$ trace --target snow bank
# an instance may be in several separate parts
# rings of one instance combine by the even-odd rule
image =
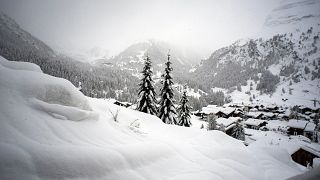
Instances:
[[[258,156],[261,150],[248,149],[242,142],[232,138],[219,131],[210,131],[163,124],[157,117],[117,106],[105,100],[86,98],[69,82],[63,79],[56,78],[34,71],[21,71],[14,67],[5,66],[0,64],[0,179],[138,179],[161,179],[165,180],[194,179],[212,180],[237,179],[244,180],[253,179],[283,179],[301,173],[298,168],[294,168],[287,158],[291,157],[284,153],[282,159],[273,158],[279,154],[271,152]],[[118,112],[118,123],[115,122],[110,111],[114,114]]]
[[[25,62],[21,62],[9,61],[4,58],[1,55],[0,57],[0,65],[1,65],[7,68],[18,70],[22,70],[38,72],[42,72],[42,71],[38,65],[31,63]]]

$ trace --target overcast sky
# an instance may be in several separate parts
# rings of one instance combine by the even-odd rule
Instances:
[[[51,46],[72,50],[84,48],[99,47],[107,49],[112,53],[117,53],[133,43],[139,41],[151,38],[158,39],[181,45],[192,47],[197,51],[207,55],[216,49],[229,44],[238,39],[252,36],[261,29],[266,17],[273,8],[279,4],[280,0],[159,0],[155,1],[151,0],[1,0],[0,10],[12,17],[25,29]]]

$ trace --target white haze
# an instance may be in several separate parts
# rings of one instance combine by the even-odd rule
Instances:
[[[113,54],[118,53],[132,43],[152,38],[173,43],[180,46],[192,48],[204,56],[208,56],[213,50],[229,44],[238,39],[252,36],[261,29],[266,17],[273,8],[278,5],[280,0],[270,0],[266,1],[258,0],[163,0],[156,1],[148,0],[68,0],[57,0],[53,1],[47,0],[0,0],[1,3],[0,10],[7,14],[14,19],[25,29],[54,48],[62,49],[70,51],[75,51],[81,49],[89,49],[95,47],[100,47],[108,50]]]

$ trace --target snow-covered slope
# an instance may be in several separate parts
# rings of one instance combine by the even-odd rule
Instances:
[[[276,8],[271,13],[267,20],[263,31],[271,28],[271,32],[263,32],[258,38],[238,40],[230,46],[224,47],[216,51],[206,60],[202,61],[193,73],[197,82],[202,82],[210,88],[216,87],[223,88],[232,95],[233,102],[241,102],[258,101],[262,103],[267,102],[276,102],[281,104],[294,105],[302,105],[314,106],[313,100],[319,101],[320,93],[318,90],[320,87],[320,50],[320,42],[319,38],[320,34],[320,0],[294,0],[292,1],[284,1]],[[315,104],[319,107],[319,102]]]
[[[290,155],[282,150],[275,149],[266,153],[262,148],[253,148],[249,149],[240,142],[218,131],[207,131],[196,128],[187,128],[163,124],[157,117],[120,107],[101,99],[93,99],[83,96],[69,81],[44,74],[29,65],[25,66],[21,64],[18,68],[13,68],[18,64],[9,62],[2,58],[0,64],[0,179],[176,179],[236,179],[283,179],[301,173],[294,162],[290,160]],[[118,122],[114,122],[110,110],[114,114],[119,110]],[[255,156],[256,152],[263,155]]]
[[[306,31],[310,27],[317,27],[318,24],[320,24],[320,0],[282,0],[279,6],[272,10],[272,11],[267,18],[263,27],[259,35],[263,37],[272,36],[279,33],[279,34],[299,32]]]
[[[26,51],[30,49],[34,49],[34,51],[38,51],[43,53],[43,55],[54,55],[54,53],[52,49],[44,43],[26,31],[21,28],[20,27],[15,21],[8,16],[1,12],[0,13],[0,43],[2,47],[2,51],[6,51],[6,48],[14,49],[15,50],[21,48],[25,50]]]

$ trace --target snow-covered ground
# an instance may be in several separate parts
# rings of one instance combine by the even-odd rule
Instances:
[[[232,102],[241,104],[242,103],[248,104],[252,103],[265,104],[275,104],[285,106],[303,105],[309,107],[314,107],[314,103],[313,101],[316,97],[320,97],[320,90],[319,92],[320,84],[320,80],[316,79],[312,81],[310,80],[303,80],[298,83],[294,83],[291,85],[289,85],[289,82],[283,82],[281,81],[277,87],[275,92],[271,95],[267,94],[260,94],[260,91],[256,90],[257,83],[252,80],[248,80],[247,86],[241,86],[242,91],[235,90],[230,94],[232,98]],[[250,102],[250,98],[254,95],[256,99],[252,99],[252,102]],[[250,90],[250,84],[252,84],[252,89]],[[289,93],[290,89],[291,89],[292,94]],[[316,107],[319,107],[318,103]],[[250,92],[250,94],[245,93]]]
[[[303,172],[296,163],[292,161],[288,152],[282,148],[266,148],[262,146],[252,146],[246,147],[242,142],[232,138],[219,131],[208,131],[195,127],[200,126],[200,122],[193,121],[195,128],[189,128],[163,124],[157,117],[117,106],[106,100],[88,98],[81,93],[67,80],[50,76],[42,73],[36,65],[10,62],[0,57],[0,179],[149,179],[175,180],[182,179],[220,180],[225,179],[285,179]],[[113,116],[119,113],[115,123]]]

